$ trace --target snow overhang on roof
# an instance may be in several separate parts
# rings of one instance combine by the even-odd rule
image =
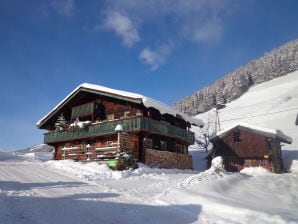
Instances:
[[[282,142],[290,144],[292,143],[292,138],[284,134],[281,130],[277,129],[274,129],[266,128],[242,122],[239,122],[223,130],[212,136],[211,136],[209,140],[212,142],[216,139],[225,137],[228,133],[228,132],[237,127],[244,127],[242,128],[248,129],[261,135],[272,138],[280,140]]]
[[[140,104],[142,103],[146,108],[152,107],[160,111],[161,114],[169,114],[175,117],[182,117],[183,119],[191,124],[198,126],[203,126],[204,124],[202,120],[194,118],[177,111],[161,102],[145,96],[138,94],[125,91],[117,90],[102,86],[88,83],[83,83],[76,88],[65,98],[55,107],[46,115],[42,118],[36,123],[37,127],[39,128],[53,115],[60,109],[68,102],[78,93],[82,91],[90,92],[102,95],[108,95],[108,96]]]

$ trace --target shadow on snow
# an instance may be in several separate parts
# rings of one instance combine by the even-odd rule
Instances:
[[[84,189],[85,182],[60,182],[38,183],[22,183],[11,181],[0,181],[0,199],[1,203],[0,210],[1,223],[37,223],[41,224],[54,223],[70,223],[74,224],[79,223],[86,223],[90,224],[97,223],[155,223],[192,223],[196,221],[201,211],[201,206],[197,205],[150,205],[119,202],[120,195],[115,193],[81,193],[58,197],[49,198],[32,195],[21,194],[32,189],[45,188],[61,188],[66,189],[80,186],[79,190]],[[11,191],[15,194],[10,194]]]
[[[285,171],[290,171],[290,169],[292,165],[294,160],[298,160],[298,150],[282,150],[282,154],[284,166]]]

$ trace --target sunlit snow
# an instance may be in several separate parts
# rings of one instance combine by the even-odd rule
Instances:
[[[210,169],[202,172],[187,170],[149,168],[141,164],[139,168],[133,171],[112,171],[105,165],[100,165],[94,162],[86,164],[67,160],[57,161],[40,161],[39,156],[29,153],[24,155],[9,153],[0,153],[0,211],[1,223],[139,223],[144,222],[151,223],[296,223],[298,219],[297,209],[298,203],[297,193],[298,185],[298,177],[297,173],[274,174],[267,172],[261,168],[248,168],[239,173],[228,173],[222,169],[221,159],[217,158]]]

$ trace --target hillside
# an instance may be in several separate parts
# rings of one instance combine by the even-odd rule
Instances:
[[[54,151],[54,147],[52,146],[50,146],[46,144],[39,144],[28,148],[15,151],[17,153],[31,153],[48,152],[52,152]]]
[[[293,40],[266,54],[259,59],[253,60],[243,67],[242,67],[218,80],[211,85],[206,87],[179,101],[174,105],[176,109],[193,116],[205,112],[209,110],[219,103],[228,103],[238,98],[247,91],[250,87],[288,74],[294,71],[298,70],[298,40]]]

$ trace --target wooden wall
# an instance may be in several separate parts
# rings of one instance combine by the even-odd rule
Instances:
[[[88,159],[97,160],[103,159],[97,156],[102,152],[98,150],[94,150],[97,148],[109,147],[108,142],[113,144],[111,145],[116,147],[117,143],[117,135],[110,135],[108,136],[104,136],[91,139],[87,139],[79,141],[75,141],[63,143],[58,144],[54,145],[55,149],[55,153],[54,158],[56,160],[70,159],[78,161],[83,161]],[[86,147],[87,144],[91,145],[90,146],[89,151]],[[108,154],[107,158],[113,156],[109,155]],[[110,151],[114,151],[116,150],[112,150]],[[89,153],[92,152],[92,154]]]
[[[222,156],[224,160],[225,170],[233,172],[238,172],[242,169],[246,167],[254,167],[261,166],[270,171],[277,173],[282,172],[283,167],[282,164],[280,142],[278,141],[253,132],[248,131],[244,129],[234,129],[221,139],[217,139],[213,144],[213,154],[209,156],[208,161],[208,168],[211,164],[211,159],[217,156]],[[237,132],[240,134],[240,142],[234,142],[234,133]]]
[[[228,135],[223,138],[216,141],[213,145],[214,149],[221,152],[224,155],[228,156],[247,157],[252,157],[250,158],[259,157],[263,157],[264,155],[269,153],[269,145],[266,137],[257,134],[242,130],[236,130],[240,132],[240,137],[241,141],[239,143],[235,143],[233,137],[234,139],[233,133],[235,132],[230,132]]]
[[[272,163],[272,168],[274,173],[280,173],[282,172],[284,167],[283,166],[282,156],[281,151],[281,146],[279,141],[272,139],[269,142],[270,148],[270,152]]]
[[[106,117],[113,114],[114,115],[114,119],[119,119],[124,116],[126,112],[129,112],[128,116],[136,116],[139,110],[137,107],[130,105],[122,104],[118,102],[114,102],[106,101],[104,99],[103,104],[105,108]]]

